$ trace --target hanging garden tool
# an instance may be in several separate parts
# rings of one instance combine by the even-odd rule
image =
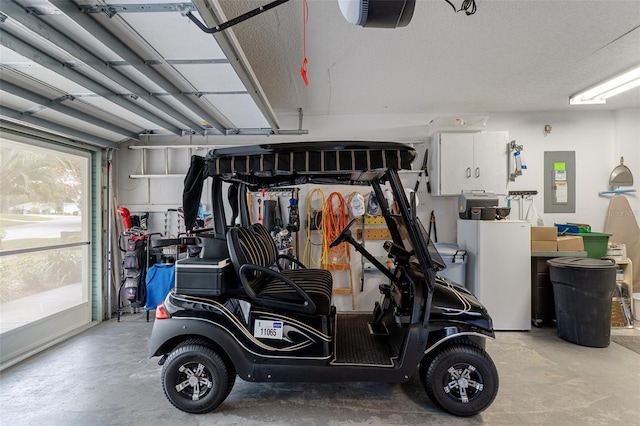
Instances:
[[[274,215],[274,226],[275,230],[279,231],[283,229],[284,228],[282,216],[281,209],[280,197],[278,195],[276,198],[276,205]]]
[[[299,239],[298,241],[299,236],[300,222],[298,202],[298,188],[293,188],[291,196],[289,200],[289,218],[287,226],[287,229],[291,235],[291,233],[295,233],[295,252],[296,259],[298,255]]]
[[[427,189],[427,193],[431,193],[431,187],[430,180],[428,172],[428,149],[426,149],[423,159],[421,168],[418,174],[414,190],[417,194],[422,178],[423,171],[424,172]]]
[[[298,232],[300,228],[299,210],[298,203],[298,194],[299,188],[294,188],[292,192],[292,196],[289,200],[289,219],[287,229],[290,232]]]
[[[433,242],[438,242],[437,231],[435,214],[433,210],[432,210],[430,215],[429,224],[429,229],[428,233],[430,237]]]

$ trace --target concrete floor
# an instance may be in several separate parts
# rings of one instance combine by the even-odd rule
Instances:
[[[0,425],[7,425],[201,425],[405,425],[418,424],[463,425],[471,424],[514,425],[538,424],[543,425],[640,425],[640,355],[612,342],[608,348],[588,348],[565,342],[557,337],[555,328],[535,328],[529,332],[502,332],[486,346],[500,373],[500,391],[492,406],[481,414],[472,418],[457,418],[441,411],[427,397],[416,375],[404,385],[361,383],[314,384],[253,384],[238,379],[229,397],[215,412],[203,415],[190,415],[177,410],[165,399],[160,382],[160,367],[155,359],[147,359],[147,344],[152,324],[146,322],[143,314],[124,315],[120,324],[113,319],[0,373]],[[640,336],[640,329],[615,329],[613,333]]]

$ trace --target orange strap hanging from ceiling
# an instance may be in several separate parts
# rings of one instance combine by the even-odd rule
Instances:
[[[307,0],[303,0],[303,61],[300,70],[301,75],[305,85],[308,85],[307,68],[308,60],[306,54],[306,24],[307,26],[309,12]]]

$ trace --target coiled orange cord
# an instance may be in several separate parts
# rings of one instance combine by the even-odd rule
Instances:
[[[327,256],[322,256],[326,261],[325,267],[331,265],[332,269],[349,269],[350,258],[348,248],[348,243],[344,242],[333,248],[328,248],[328,246],[340,233],[346,227],[348,214],[346,203],[344,197],[338,192],[334,192],[329,195],[325,204],[324,213],[322,219],[322,230],[328,251]]]

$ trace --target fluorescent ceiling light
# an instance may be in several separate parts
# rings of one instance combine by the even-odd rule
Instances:
[[[640,86],[640,66],[637,67],[586,90],[574,95],[570,97],[569,101],[571,105],[584,104],[605,104],[607,98],[611,97]]]

